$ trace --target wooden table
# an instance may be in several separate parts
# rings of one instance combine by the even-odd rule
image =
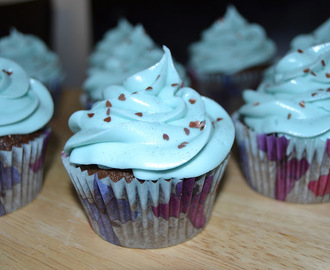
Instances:
[[[0,269],[166,269],[330,269],[330,203],[311,205],[302,205],[279,202],[260,195],[250,189],[243,178],[234,154],[229,162],[211,219],[205,230],[194,238],[182,244],[168,248],[153,250],[141,250],[118,247],[103,240],[92,230],[73,187],[60,159],[60,153],[67,139],[72,135],[67,125],[68,117],[81,107],[78,100],[80,91],[72,90],[64,93],[60,111],[51,123],[53,130],[51,137],[45,171],[45,181],[42,191],[34,201],[25,207],[13,213],[0,217]]]

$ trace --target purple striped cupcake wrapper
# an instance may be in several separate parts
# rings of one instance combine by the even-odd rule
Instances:
[[[50,127],[42,135],[27,143],[20,146],[22,147],[13,147],[11,151],[0,151],[0,216],[10,213],[28,204],[37,196],[41,189],[43,181],[43,168],[48,140],[50,133]]]
[[[241,164],[244,174],[250,186],[259,193],[277,200],[295,203],[319,203],[330,202],[330,138],[326,141],[319,139],[308,139],[280,137],[273,134],[268,135],[264,134],[259,134],[251,130],[238,119],[238,115],[236,112],[233,116],[236,130],[236,140],[240,154]]]
[[[123,179],[115,183],[109,178],[99,179],[97,174],[88,176],[87,171],[82,171],[69,162],[69,157],[62,152],[62,160],[65,167],[77,192],[86,213],[95,232],[105,240],[115,245],[133,248],[159,248],[171,246],[189,240],[204,229],[210,218],[221,177],[229,159],[229,155],[217,168],[201,176],[187,179],[171,179],[167,180],[161,179],[154,181],[143,181],[136,179],[128,183]]]

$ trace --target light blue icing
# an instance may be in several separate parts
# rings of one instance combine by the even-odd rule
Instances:
[[[61,81],[64,76],[63,69],[58,57],[54,52],[50,51],[42,40],[36,36],[33,35],[20,33],[16,29],[12,29],[9,36],[4,37],[0,39],[0,57],[11,59],[20,64],[30,77],[34,78],[46,84],[56,80]]]
[[[135,176],[140,179],[151,180],[162,178],[183,178],[201,175],[215,168],[226,158],[232,146],[234,138],[234,127],[230,118],[220,105],[210,99],[201,96],[193,89],[186,87],[180,88],[182,81],[174,67],[170,51],[164,46],[165,53],[162,58],[157,64],[130,77],[120,86],[110,86],[105,89],[104,94],[106,99],[97,103],[88,111],[78,111],[69,118],[69,126],[75,134],[69,139],[64,148],[65,152],[70,155],[70,162],[76,164],[96,164],[103,168],[132,169]]]
[[[54,108],[53,102],[48,90],[41,83],[34,79],[30,79],[25,71],[18,64],[11,60],[0,57],[0,136],[19,134],[27,134],[38,130],[46,125],[52,117]]]
[[[162,50],[158,47],[146,33],[142,25],[132,26],[127,20],[121,19],[119,22],[117,27],[107,32],[104,37],[96,46],[94,51],[90,57],[88,75],[83,85],[84,91],[94,100],[99,100],[103,99],[103,91],[106,86],[111,85],[122,84],[126,78],[158,62],[161,58],[163,54]],[[184,67],[178,63],[174,63],[180,75],[186,83],[186,73]]]
[[[267,38],[265,31],[260,25],[254,24],[249,24],[237,11],[234,6],[229,5],[223,19],[218,20],[211,25],[211,27],[203,31],[201,36],[201,40],[193,44],[189,47],[190,57],[190,66],[194,68],[198,73],[217,73],[232,74],[257,65],[268,64],[274,56],[276,48],[274,42]]]
[[[290,45],[292,50],[303,49],[304,49],[323,43],[330,42],[330,18],[328,18],[325,22],[315,29],[312,33],[306,34],[302,34],[297,36],[292,40]]]
[[[247,90],[243,92],[243,97],[246,103],[239,111],[240,115],[243,116],[245,123],[259,133],[274,133],[303,138],[311,138],[316,137],[325,140],[330,138],[330,43],[325,43],[303,50],[295,51],[288,54],[279,61],[274,67],[274,71],[272,75],[258,87],[257,91]]]

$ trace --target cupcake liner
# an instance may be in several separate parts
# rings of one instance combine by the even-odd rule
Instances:
[[[95,232],[105,240],[115,245],[133,248],[159,248],[171,246],[188,240],[203,230],[210,218],[216,195],[216,191],[230,155],[215,169],[201,176],[187,179],[159,179],[155,181],[147,181],[136,179],[129,181],[123,179],[115,181],[109,178],[99,179],[97,174],[89,175],[87,171],[83,171],[69,162],[69,157],[62,152],[62,160],[65,167],[77,192],[86,213]]]
[[[37,196],[41,189],[43,180],[43,167],[50,130],[48,128],[42,135],[29,142],[18,147],[13,147],[11,151],[0,151],[0,216],[10,213],[28,204]]]
[[[241,163],[244,174],[250,186],[259,193],[277,200],[295,203],[319,203],[330,202],[330,140],[324,141],[320,139],[312,139],[290,138],[283,136],[279,137],[274,134],[259,134],[253,131],[243,124],[238,118],[238,114],[234,113],[233,118],[236,130],[236,140],[240,153]]]
[[[230,75],[222,74],[201,74],[191,69],[188,71],[190,75],[192,82],[193,88],[200,92],[203,95],[209,97],[217,102],[230,114],[239,108],[243,103],[242,95],[242,91],[246,89],[256,89],[261,80],[263,71],[265,69],[259,68],[261,69],[249,70],[243,71],[239,73]]]

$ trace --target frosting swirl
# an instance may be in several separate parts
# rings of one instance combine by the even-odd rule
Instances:
[[[116,84],[122,84],[126,78],[156,63],[161,59],[163,52],[146,33],[142,25],[132,26],[127,20],[121,19],[119,22],[117,27],[107,32],[102,40],[97,44],[95,49],[90,58],[90,66],[88,70],[88,76],[83,86],[85,92],[88,93],[93,100],[98,100],[103,99],[103,91],[106,86]],[[180,75],[184,78],[186,77],[185,70],[179,63],[175,63],[177,69]]]
[[[19,134],[27,134],[38,130],[47,124],[51,118],[53,113],[53,102],[48,90],[39,82],[33,79],[29,79],[27,73],[16,62],[4,58],[0,58],[0,136]]]
[[[100,167],[124,169],[132,169],[135,177],[147,180],[176,177],[183,178],[200,175],[214,168],[222,162],[228,154],[233,143],[234,135],[234,128],[231,120],[227,113],[215,102],[205,97],[201,97],[195,90],[185,87],[180,87],[182,81],[174,67],[170,51],[164,46],[165,54],[157,64],[128,78],[121,86],[110,86],[105,89],[104,94],[106,99],[97,103],[88,111],[79,111],[73,114],[69,121],[69,126],[75,134],[69,139],[64,148],[65,152],[70,155],[70,162],[77,164],[96,164]]]
[[[23,34],[14,29],[10,31],[10,35],[0,39],[0,57],[11,59],[19,64],[23,67],[30,77],[34,78],[46,84],[56,79],[63,80],[64,75],[62,66],[56,54],[48,49],[44,42],[36,36],[27,34]]]
[[[246,103],[238,112],[243,116],[245,123],[256,131],[262,133],[277,133],[296,137],[307,138],[318,137],[322,139],[326,139],[330,138],[330,43],[325,43],[303,50],[299,50],[288,54],[284,57],[275,65],[272,77],[260,85],[257,91],[247,90],[243,92],[243,97]]]
[[[306,34],[302,34],[297,36],[292,40],[290,45],[292,50],[303,49],[301,50],[323,43],[330,42],[330,18],[327,20],[313,31],[312,33]]]
[[[189,48],[190,52],[190,64],[198,73],[219,73],[232,74],[260,64],[267,64],[273,57],[275,53],[275,46],[274,42],[267,38],[265,31],[260,25],[254,24],[249,24],[237,11],[233,6],[228,6],[227,10],[223,18],[216,21],[210,28],[203,31],[200,41],[192,44]]]

